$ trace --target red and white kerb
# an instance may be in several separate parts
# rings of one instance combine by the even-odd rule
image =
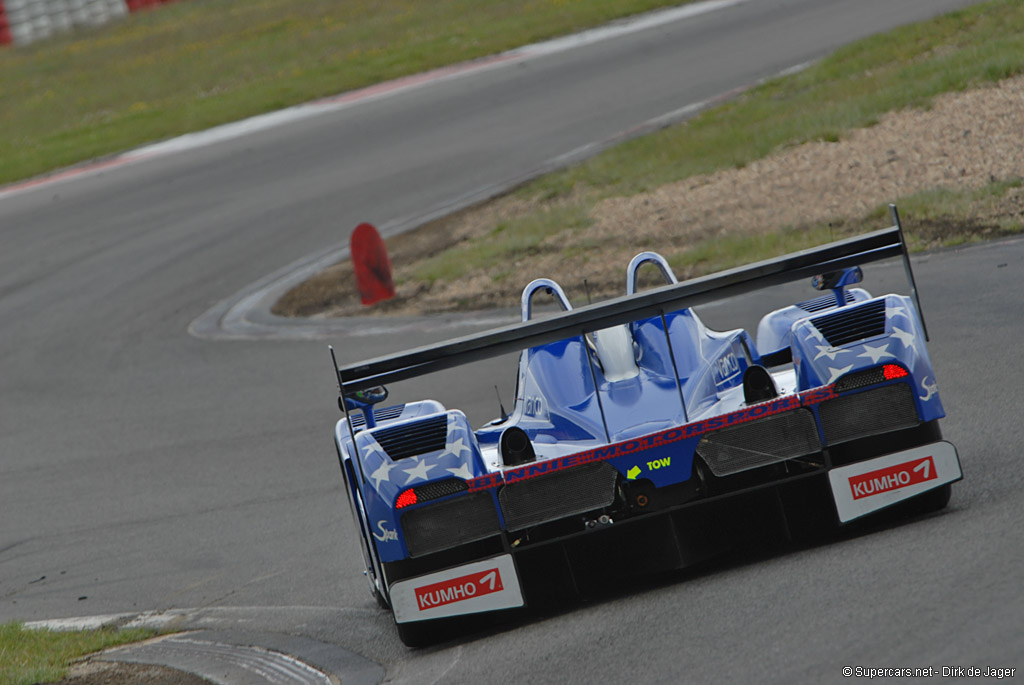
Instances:
[[[128,13],[159,6],[174,0],[0,0],[0,45],[12,44],[23,45],[83,27],[92,27],[122,17]]]

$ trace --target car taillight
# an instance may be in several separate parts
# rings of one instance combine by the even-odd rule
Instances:
[[[908,371],[901,366],[894,364],[887,364],[883,366],[883,375],[885,380],[893,380],[909,376]]]
[[[395,507],[400,509],[417,503],[418,499],[414,488],[410,488],[402,492],[397,499]]]
[[[900,365],[891,363],[861,371],[851,373],[837,380],[835,384],[835,392],[839,393],[867,387],[888,381],[909,377],[909,372]]]
[[[468,490],[468,485],[464,479],[450,478],[433,482],[407,489],[400,494],[396,502],[396,508],[402,508],[419,503],[441,498]]]

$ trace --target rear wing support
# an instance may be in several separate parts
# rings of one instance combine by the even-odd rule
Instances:
[[[902,259],[904,266],[906,275],[911,288],[911,296],[914,302],[925,337],[926,342],[930,342],[930,339],[924,317],[908,252],[898,210],[896,205],[890,203],[889,206],[890,215],[894,225],[899,230],[899,239],[902,246]]]

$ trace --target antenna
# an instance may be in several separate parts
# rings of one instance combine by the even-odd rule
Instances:
[[[495,388],[496,394],[499,404],[501,415],[501,422],[507,421],[509,417],[504,407],[503,406],[497,384],[493,387]]]
[[[343,391],[340,374],[339,375],[337,362],[333,346],[328,344],[328,348],[332,359],[332,363],[336,380],[338,384],[339,394],[342,395]]]
[[[902,225],[900,220],[900,216],[896,204],[889,203],[890,216],[899,233],[900,246],[902,250],[902,258],[906,275],[908,279],[911,289],[911,295],[917,310],[918,317],[921,324],[926,341],[930,342],[930,338],[928,332],[920,302],[915,279],[912,268]]]
[[[587,296],[588,304],[592,304],[592,300],[588,282],[585,278],[583,282]]]

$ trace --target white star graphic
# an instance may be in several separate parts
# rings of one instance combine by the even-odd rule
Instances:
[[[463,438],[461,437],[446,446],[446,453],[457,456],[461,456],[463,452],[471,452],[470,447],[464,443]]]
[[[394,466],[385,459],[382,459],[381,465],[370,475],[370,478],[375,481],[375,485],[379,489],[381,482],[385,480],[390,480],[389,473]]]
[[[809,338],[813,338],[821,342],[826,342],[823,335],[817,328],[812,325],[809,325],[806,330]]]
[[[831,372],[831,376],[827,382],[829,384],[833,383],[841,376],[853,368],[853,364],[839,369],[830,367],[829,370]]]
[[[870,358],[873,363],[877,364],[880,359],[896,356],[887,351],[887,343],[875,347],[864,345],[864,352],[857,357],[863,357]]]
[[[897,327],[893,328],[892,336],[899,339],[903,344],[905,348],[911,348],[914,340],[914,334]]]
[[[896,306],[898,307],[893,307],[890,311],[891,315],[890,318],[891,318],[897,315],[900,315],[910,318],[909,314],[905,307],[901,306]]]
[[[473,474],[470,470],[468,464],[463,464],[458,468],[451,468],[445,469],[449,472],[456,476],[465,480],[469,480],[473,478]]]
[[[833,349],[831,346],[815,345],[819,352],[814,359],[817,360],[826,355],[831,360],[835,360],[836,356],[845,351],[841,349]]]
[[[416,480],[427,480],[429,471],[437,466],[436,464],[429,464],[425,461],[420,461],[414,468],[403,471],[408,477],[405,483],[406,486]]]

